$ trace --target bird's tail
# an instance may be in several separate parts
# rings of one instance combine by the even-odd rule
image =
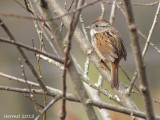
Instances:
[[[117,89],[118,91],[119,87],[119,83],[118,72],[118,67],[119,65],[115,63],[111,62],[111,87]]]

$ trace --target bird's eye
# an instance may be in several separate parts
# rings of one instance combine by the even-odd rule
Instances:
[[[97,23],[96,26],[97,27],[98,27]]]

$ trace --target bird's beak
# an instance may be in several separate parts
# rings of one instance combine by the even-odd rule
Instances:
[[[89,30],[91,29],[91,26],[89,26],[87,27],[85,28]]]

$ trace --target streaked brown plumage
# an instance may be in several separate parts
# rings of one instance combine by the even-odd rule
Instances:
[[[118,70],[119,63],[122,58],[124,58],[125,61],[126,59],[127,54],[122,40],[117,30],[110,25],[109,22],[103,19],[96,19],[94,23],[90,26],[89,27],[92,40],[92,44],[95,49],[95,50],[101,59],[106,62],[109,61],[111,64],[111,86],[112,88],[116,88],[118,91],[119,87]]]

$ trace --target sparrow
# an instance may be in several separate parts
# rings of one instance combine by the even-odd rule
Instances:
[[[92,45],[94,48],[96,52],[100,58],[102,60],[105,62],[110,62],[111,68],[111,81],[110,79],[111,84],[111,88],[119,89],[119,81],[118,72],[119,64],[121,60],[122,59],[126,60],[127,54],[126,49],[124,45],[123,41],[120,35],[116,29],[106,20],[99,18],[95,20],[92,25],[87,27],[90,31]]]

